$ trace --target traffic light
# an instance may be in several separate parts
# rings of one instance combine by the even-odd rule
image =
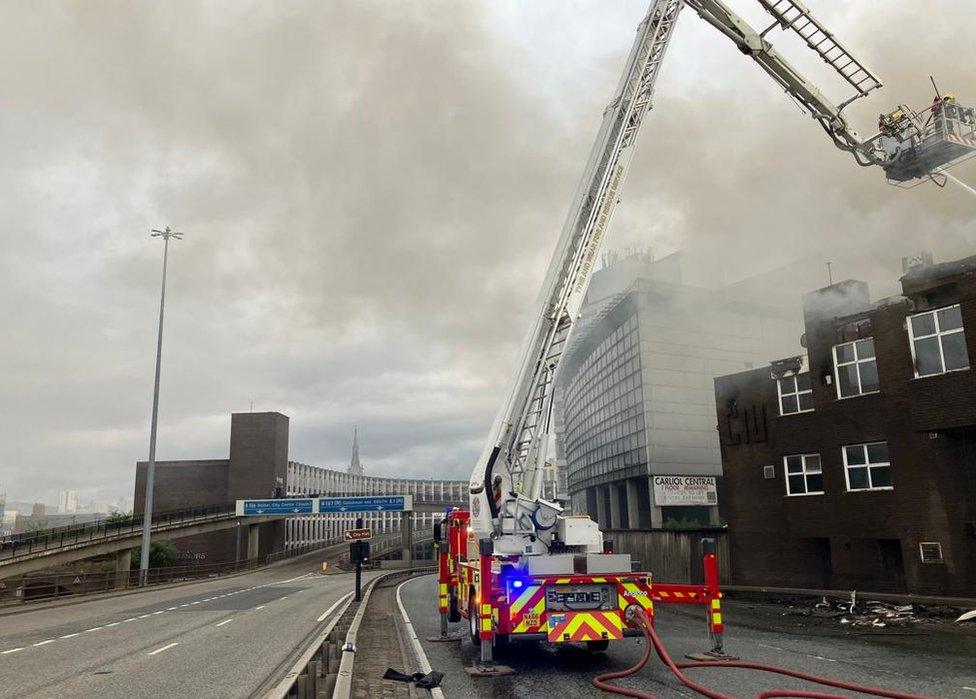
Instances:
[[[350,543],[350,561],[354,563],[364,563],[368,561],[370,553],[370,546],[368,541],[358,541]]]

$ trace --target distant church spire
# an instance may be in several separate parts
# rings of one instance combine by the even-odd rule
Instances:
[[[360,462],[358,436],[358,426],[354,430],[354,439],[352,449],[352,455],[348,470],[348,473],[352,475],[364,475],[364,471]]]

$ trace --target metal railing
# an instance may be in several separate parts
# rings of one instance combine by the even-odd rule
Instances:
[[[0,567],[3,562],[40,552],[68,548],[93,542],[132,536],[141,531],[143,524],[143,514],[120,518],[116,517],[6,536],[0,539]],[[187,508],[179,510],[152,513],[152,531],[158,531],[196,522],[231,518],[236,516],[236,503],[225,503],[215,505]]]
[[[5,578],[0,583],[0,608],[31,602],[71,597],[77,597],[139,586],[139,571],[135,569],[124,573],[113,571],[70,572],[45,574],[37,573]],[[261,557],[213,564],[201,564],[161,567],[148,569],[146,584],[151,585],[189,581],[207,578],[214,578],[255,569],[278,561],[296,557],[337,545],[333,540],[277,551]]]
[[[297,649],[299,654],[296,661],[283,676],[274,678],[273,688],[265,695],[271,699],[313,699],[318,696],[330,696],[334,699],[348,699],[351,695],[357,635],[373,591],[392,580],[436,571],[436,566],[420,566],[382,574],[367,583],[361,602],[355,602],[351,593],[334,606],[331,613],[341,606],[341,610],[330,617],[322,632],[314,637],[311,643]]]

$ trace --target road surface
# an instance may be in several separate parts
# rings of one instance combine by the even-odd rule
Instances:
[[[786,666],[803,672],[934,697],[976,699],[976,634],[931,628],[889,629],[869,635],[855,635],[840,626],[803,627],[807,622],[784,616],[777,607],[726,601],[723,611],[727,628],[726,649],[749,661]],[[464,637],[456,643],[431,643],[424,640],[439,633],[435,577],[425,576],[405,582],[400,591],[403,603],[433,669],[445,673],[442,688],[447,699],[471,697],[607,697],[589,683],[596,674],[623,669],[637,662],[645,649],[635,638],[612,643],[607,653],[591,653],[579,646],[518,643],[497,654],[496,659],[516,669],[516,675],[489,679],[467,677],[462,668],[477,661],[477,650],[467,639],[466,622],[450,626]],[[708,649],[703,610],[689,607],[678,609],[657,605],[656,628],[676,662],[686,654]],[[696,680],[737,697],[752,697],[761,690],[785,687],[819,689],[784,677],[734,669],[705,669],[687,671]],[[653,655],[647,666],[635,676],[618,682],[662,698],[699,696],[681,685]]]
[[[292,652],[320,623],[322,614],[354,586],[352,574],[321,576],[317,558],[308,558],[233,577],[94,600],[0,616],[0,697],[114,697],[163,699],[167,697],[248,697],[286,662]],[[365,573],[364,581],[375,574]]]

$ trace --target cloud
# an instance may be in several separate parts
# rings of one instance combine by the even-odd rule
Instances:
[[[333,467],[347,462],[353,425],[363,432],[363,459],[372,473],[467,476],[502,393],[546,263],[645,3],[602,4],[306,3],[274,4],[217,2],[8,4],[0,8],[0,79],[5,91],[0,131],[3,146],[0,281],[5,340],[0,347],[0,478],[11,498],[54,500],[63,487],[103,500],[131,493],[134,461],[146,458],[161,249],[146,230],[167,224],[187,233],[170,251],[159,458],[217,458],[226,454],[230,411],[279,409],[292,417],[292,457]],[[972,250],[973,199],[960,190],[923,187],[905,192],[886,186],[879,173],[860,170],[720,35],[686,12],[671,50],[609,244],[692,248],[726,259],[730,280],[799,260],[835,260],[835,274],[892,282],[900,256],[928,246],[943,260]],[[921,33],[913,2],[892,3],[879,18],[865,4],[829,10],[823,17],[885,77],[889,87],[853,115],[869,131],[877,112],[898,101],[927,102],[929,72],[964,97],[975,48],[953,39],[971,15],[962,0],[937,0]]]

